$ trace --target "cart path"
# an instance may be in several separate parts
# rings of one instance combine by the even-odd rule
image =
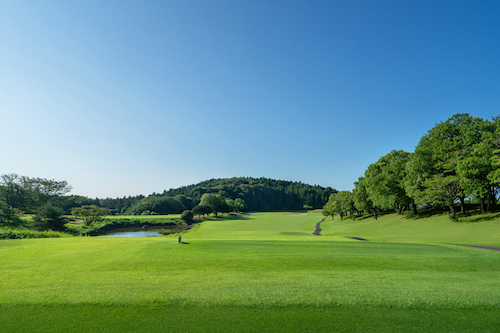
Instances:
[[[316,235],[320,235],[322,229],[320,228],[320,224],[327,218],[322,219],[320,222],[319,221],[316,225],[316,230],[311,234]]]

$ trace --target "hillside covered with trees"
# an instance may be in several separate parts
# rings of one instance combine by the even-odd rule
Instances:
[[[114,212],[132,214],[140,214],[147,211],[154,212],[159,214],[178,213],[186,209],[191,209],[200,203],[203,194],[216,194],[233,201],[239,199],[243,201],[245,210],[254,211],[287,210],[297,210],[307,208],[321,208],[327,201],[330,195],[337,191],[329,187],[314,186],[298,182],[287,181],[262,178],[241,177],[237,178],[213,179],[175,189],[166,190],[161,194],[153,194],[147,197],[133,197],[113,199],[109,198],[100,200],[100,204]]]

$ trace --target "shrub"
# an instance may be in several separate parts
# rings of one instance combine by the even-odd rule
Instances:
[[[193,214],[190,210],[187,210],[183,211],[180,217],[186,224],[191,224],[193,220]]]

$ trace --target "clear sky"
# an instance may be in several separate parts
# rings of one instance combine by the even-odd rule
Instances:
[[[9,173],[67,181],[73,188],[72,193],[100,198],[147,194],[215,178],[249,176],[298,181],[349,191],[369,165],[394,149],[412,151],[422,136],[437,123],[463,111],[487,119],[500,113],[500,1],[383,1],[289,0],[123,1],[73,1],[4,0],[0,7],[0,174]]]

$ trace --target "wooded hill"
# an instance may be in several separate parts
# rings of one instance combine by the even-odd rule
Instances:
[[[106,207],[115,212],[140,214],[147,210],[161,214],[180,212],[185,209],[191,209],[199,203],[204,193],[218,194],[225,198],[234,200],[239,198],[244,201],[246,210],[253,211],[286,210],[297,210],[304,209],[304,204],[310,208],[321,208],[328,201],[329,195],[338,191],[330,187],[313,186],[299,182],[277,180],[266,178],[237,177],[221,179],[212,179],[195,184],[174,189],[166,190],[161,194],[153,194],[147,197],[138,196],[134,198],[128,197],[113,199],[100,199],[100,205]]]

